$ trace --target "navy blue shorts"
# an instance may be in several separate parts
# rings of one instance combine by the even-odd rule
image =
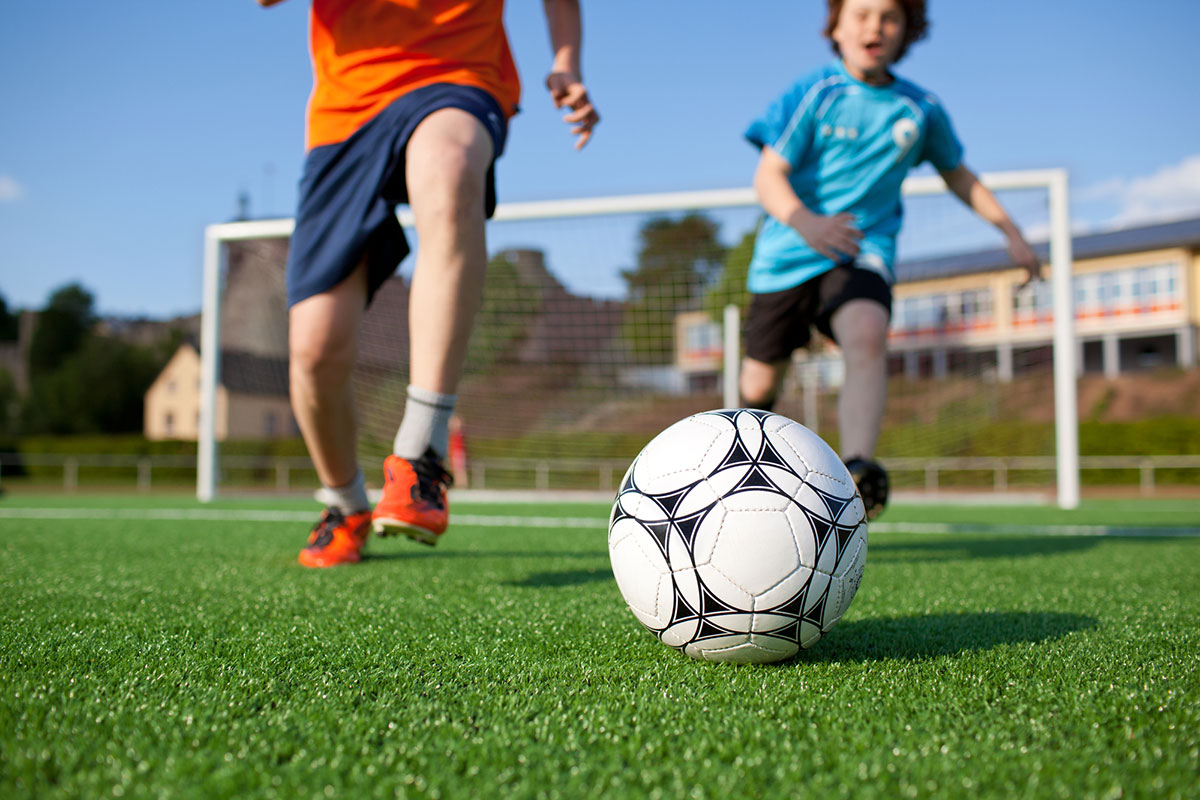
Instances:
[[[794,350],[807,346],[811,339],[811,327],[815,328],[831,340],[836,341],[831,328],[831,317],[843,304],[854,299],[868,299],[878,302],[891,312],[893,291],[883,277],[873,270],[856,267],[852,262],[840,265],[797,286],[777,292],[752,294],[746,317],[746,355],[762,363],[776,363],[789,359]]]
[[[476,116],[492,136],[495,159],[503,152],[507,133],[507,118],[494,98],[484,90],[460,85],[434,84],[401,96],[345,141],[313,148],[307,155],[300,185],[299,207],[291,240],[286,272],[288,306],[331,289],[347,278],[365,257],[368,271],[367,303],[411,250],[395,214],[395,206],[407,202],[405,147],[417,125],[431,113],[446,108],[458,108]],[[488,168],[484,211],[490,219],[496,204],[494,162]]]

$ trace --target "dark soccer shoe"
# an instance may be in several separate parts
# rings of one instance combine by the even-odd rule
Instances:
[[[889,491],[889,481],[887,473],[879,463],[857,457],[853,457],[845,462],[862,498],[868,520],[873,520],[883,511],[888,499]]]

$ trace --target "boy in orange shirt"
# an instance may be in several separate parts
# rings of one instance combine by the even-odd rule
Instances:
[[[324,567],[356,562],[372,527],[381,535],[399,533],[433,545],[446,529],[449,474],[444,466],[450,423],[474,318],[481,302],[486,262],[484,223],[495,207],[493,162],[504,150],[508,119],[516,112],[521,87],[502,23],[503,0],[312,0],[310,31],[315,82],[308,109],[307,152],[287,269],[291,395],[294,412],[322,485],[319,495],[327,506],[298,559],[308,567]],[[410,382],[404,416],[384,468],[384,494],[372,513],[356,452],[356,424],[351,381],[363,313],[374,293],[410,250],[393,211],[400,202],[410,205],[420,243],[410,300]],[[580,77],[581,22],[578,0],[543,0],[554,58],[546,84],[556,108],[566,107],[577,149],[585,145],[599,119]],[[281,0],[257,0],[266,7]]]

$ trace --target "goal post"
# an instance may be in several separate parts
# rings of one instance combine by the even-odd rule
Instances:
[[[490,404],[466,398],[475,418],[512,414],[521,400],[550,390],[575,401],[559,403],[511,434],[512,448],[532,463],[531,488],[552,485],[543,472],[546,457],[575,470],[585,461],[603,461],[605,450],[552,444],[539,456],[539,426],[552,426],[559,436],[599,437],[623,418],[651,425],[649,408],[662,398],[660,416],[695,405],[736,404],[741,322],[738,306],[725,304],[710,312],[712,333],[678,326],[681,316],[703,314],[703,302],[721,278],[720,257],[732,264],[738,247],[745,247],[762,212],[752,188],[499,204],[487,226],[491,268],[511,283],[495,294],[505,306],[484,311],[471,347],[489,365],[516,358],[500,378],[476,375],[466,393],[479,386],[506,387],[513,395]],[[1054,470],[1058,506],[1071,509],[1079,503],[1078,434],[1070,224],[1066,171],[1050,170],[983,173],[981,181],[1001,196],[1010,191],[1035,191],[1047,212],[1036,224],[1046,240],[1053,307]],[[287,240],[294,227],[293,219],[216,223],[205,230],[197,471],[197,499],[207,503],[219,494],[222,474],[218,424],[220,373],[228,321],[222,321],[231,248],[248,243]],[[399,421],[407,364],[407,351],[389,355],[356,371],[360,399],[366,396],[369,416],[360,452],[373,457]],[[724,237],[722,255],[691,253],[700,277],[669,295],[640,279],[638,270],[651,274],[664,250],[679,242],[669,224],[656,226],[656,220],[684,221],[713,219]],[[949,194],[938,175],[909,177],[902,187],[906,201]],[[556,382],[549,377],[522,379],[521,364],[554,369],[553,355],[569,345],[577,351]],[[692,354],[711,355],[706,374],[678,374],[683,337]],[[513,459],[478,459],[479,470],[524,469]],[[282,262],[271,266],[274,294],[282,295]],[[589,430],[585,418],[602,416],[610,425]],[[579,342],[559,342],[567,320]],[[550,252],[549,263],[529,263],[529,253]],[[412,226],[411,214],[405,207],[396,214],[406,230]],[[286,358],[285,330],[272,346]],[[548,283],[529,297],[530,279]],[[560,320],[552,325],[543,319],[557,307]],[[536,315],[542,321],[519,324],[524,315]],[[407,347],[407,331],[391,337]],[[408,298],[403,285],[389,299]],[[411,258],[394,281],[401,285]],[[639,348],[658,348],[647,360]],[[572,274],[564,281],[554,274],[561,269]],[[595,313],[604,325],[583,317]],[[653,320],[637,330],[638,319]],[[644,315],[635,319],[632,305]]]
[[[1080,501],[1076,347],[1074,334],[1073,259],[1070,225],[1069,184],[1066,169],[1054,169],[984,173],[979,178],[993,193],[1009,190],[1044,189],[1047,196],[1048,214],[1048,256],[1053,309],[1053,369],[1057,506],[1066,509],[1076,508]],[[945,184],[939,176],[915,176],[904,180],[903,191],[905,197],[928,196],[947,192]]]

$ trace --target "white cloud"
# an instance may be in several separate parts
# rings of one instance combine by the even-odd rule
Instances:
[[[15,179],[8,175],[0,175],[0,203],[4,203],[15,202],[24,196],[24,189]]]
[[[1083,201],[1114,200],[1119,210],[1107,221],[1107,225],[1122,225],[1200,213],[1200,153],[1186,157],[1178,163],[1163,167],[1151,174],[1128,179],[1112,178],[1081,189],[1075,198]]]

